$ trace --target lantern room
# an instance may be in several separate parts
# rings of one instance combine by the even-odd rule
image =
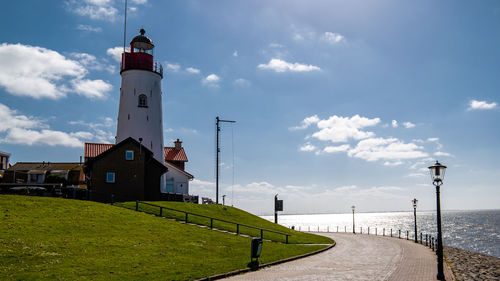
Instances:
[[[125,52],[122,54],[121,73],[124,71],[133,69],[146,70],[155,72],[163,76],[162,66],[158,62],[154,62],[153,57],[153,53],[154,45],[152,40],[145,35],[146,31],[141,28],[140,30],[140,34],[134,37],[130,43],[130,52]]]

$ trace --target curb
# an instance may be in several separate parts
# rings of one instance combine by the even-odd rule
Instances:
[[[203,278],[197,279],[194,280],[196,281],[203,281],[218,280],[220,279],[245,273],[252,271],[255,271],[263,268],[266,267],[288,262],[303,258],[310,256],[315,255],[333,248],[336,244],[335,240],[334,243],[327,247],[316,251],[297,256],[284,259],[271,262],[264,264],[260,264],[256,269],[246,268],[228,272],[215,275]]]

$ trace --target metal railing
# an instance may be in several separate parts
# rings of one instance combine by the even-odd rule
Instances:
[[[274,233],[276,234],[285,236],[285,243],[288,244],[290,234],[280,232],[268,229],[257,227],[235,222],[225,220],[203,215],[193,213],[162,206],[157,205],[145,202],[136,201],[135,207],[135,211],[141,211],[146,213],[150,213],[144,210],[140,210],[139,205],[141,204],[154,207],[159,209],[159,213],[151,213],[152,214],[157,215],[161,217],[166,217],[167,214],[162,211],[167,210],[172,211],[184,214],[182,221],[188,224],[189,220],[189,216],[201,217],[210,220],[210,224],[205,226],[209,226],[212,230],[214,227],[214,222],[221,222],[229,224],[232,224],[236,226],[236,235],[245,234],[240,231],[240,227],[245,227],[251,229],[260,230],[260,238],[264,238],[264,232]],[[281,241],[273,239],[270,237],[266,237],[266,239],[281,242]]]
[[[378,232],[378,228],[376,226],[374,233],[369,230],[374,228],[367,227],[367,231],[363,234],[363,227],[359,227],[359,232],[356,232],[356,234],[377,235],[390,237],[394,237],[399,239],[414,240],[416,237],[410,238],[410,231],[406,231],[406,237],[401,235],[405,233],[405,232],[399,229],[396,231],[394,228],[394,233],[392,228],[387,228],[387,236],[386,233],[386,228],[382,228],[382,235]],[[332,231],[330,231],[330,225],[321,231],[319,226],[315,227],[308,226],[303,229],[300,225],[297,230],[296,226],[292,228],[299,231],[316,232],[327,232],[352,233],[352,227],[343,226],[343,228],[338,226],[332,228]],[[417,237],[417,243],[428,247],[434,251],[437,249],[437,239],[429,234],[423,234],[421,231]]]

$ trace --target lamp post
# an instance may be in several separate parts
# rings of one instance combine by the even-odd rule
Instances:
[[[415,197],[411,202],[412,202],[414,210],[414,220],[415,236],[415,243],[418,243],[417,230],[417,224],[416,213],[416,209],[418,201]]]
[[[437,229],[438,233],[437,242],[437,251],[436,249],[438,260],[438,269],[437,280],[445,280],[443,268],[443,252],[442,237],[441,220],[440,197],[440,187],[444,178],[445,171],[447,167],[443,165],[436,161],[436,163],[428,168],[429,168],[432,180],[433,180],[433,184],[436,188],[437,216]]]
[[[354,215],[355,211],[355,207],[354,205],[352,206],[351,207],[353,215],[353,234],[355,234],[355,217]]]

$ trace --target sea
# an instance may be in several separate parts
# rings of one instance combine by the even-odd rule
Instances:
[[[500,258],[500,210],[468,210],[464,211],[442,211],[442,221],[443,243],[445,245],[494,256]],[[356,234],[362,231],[365,235],[370,227],[370,234],[382,235],[385,230],[385,236],[389,236],[392,228],[393,236],[398,236],[400,229],[402,238],[406,238],[406,230],[410,239],[414,239],[414,212],[382,212],[380,213],[355,213],[354,218]],[[318,214],[296,215],[279,215],[278,220],[279,224],[297,230],[303,231],[338,232],[353,232],[353,216],[351,212],[347,214]],[[419,237],[422,231],[424,240],[426,234],[437,237],[436,216],[436,211],[417,211],[417,230]],[[274,216],[261,216],[263,218],[274,222]]]

